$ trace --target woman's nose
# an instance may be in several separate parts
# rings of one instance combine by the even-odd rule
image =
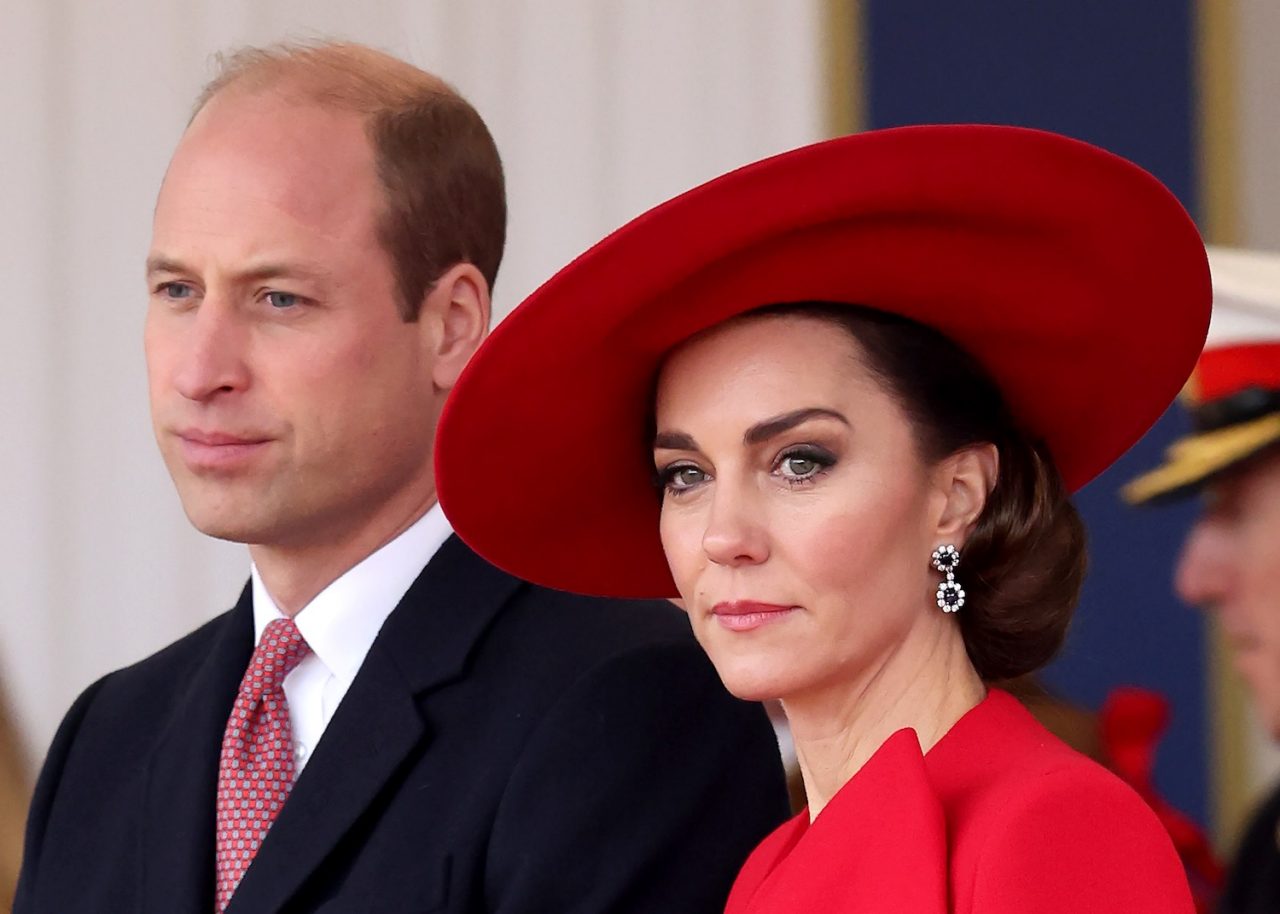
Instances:
[[[716,564],[727,566],[758,564],[766,560],[769,554],[767,524],[759,507],[748,493],[725,488],[718,482],[703,540],[703,547],[709,559]]]

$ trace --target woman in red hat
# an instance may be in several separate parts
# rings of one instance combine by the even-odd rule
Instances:
[[[1068,495],[1104,469],[1149,427],[1174,397],[1194,365],[1208,322],[1210,295],[1204,248],[1186,213],[1158,181],[1126,161],[1065,137],[1017,128],[950,126],[884,130],[814,145],[737,170],[637,218],[554,276],[495,331],[455,388],[440,426],[436,460],[441,502],[460,536],[498,565],[541,584],[599,595],[681,597],[695,633],[730,691],[746,700],[782,699],[794,737],[810,806],[753,852],[728,901],[731,914],[810,912],[1190,912],[1189,891],[1168,837],[1138,797],[1113,776],[1056,740],[995,683],[1039,669],[1061,645],[1085,570],[1084,529]]]

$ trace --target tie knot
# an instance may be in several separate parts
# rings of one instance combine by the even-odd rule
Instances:
[[[266,693],[279,689],[284,679],[311,650],[292,619],[280,618],[271,621],[265,628],[252,657],[249,668],[242,683],[242,689],[256,699]]]

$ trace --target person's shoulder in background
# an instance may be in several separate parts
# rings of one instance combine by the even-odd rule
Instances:
[[[1272,914],[1280,909],[1280,786],[1276,787],[1251,816],[1228,872],[1226,887],[1219,903],[1219,914]]]

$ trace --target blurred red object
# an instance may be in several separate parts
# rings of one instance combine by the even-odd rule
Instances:
[[[1224,871],[1201,828],[1160,796],[1153,783],[1154,758],[1159,741],[1167,728],[1170,716],[1169,703],[1161,694],[1136,687],[1118,687],[1109,694],[1100,713],[1099,724],[1104,755],[1112,770],[1136,790],[1155,812],[1170,835],[1186,870],[1198,911],[1209,912],[1224,883]]]

